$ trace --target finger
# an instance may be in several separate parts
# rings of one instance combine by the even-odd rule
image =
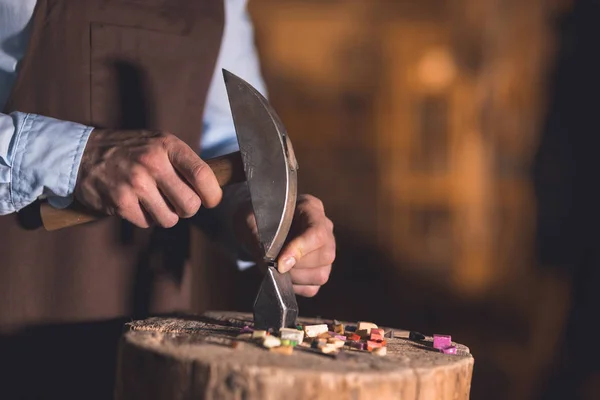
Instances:
[[[161,175],[156,177],[156,182],[160,191],[166,198],[169,203],[174,209],[178,217],[187,218],[191,217],[197,213],[201,205],[201,199],[197,194],[187,183],[182,180],[175,170],[170,167],[171,170],[164,171]]]
[[[152,224],[152,219],[142,208],[137,197],[131,191],[126,194],[122,193],[112,202],[116,205],[107,211],[111,215],[117,215],[138,227],[143,228],[149,228]],[[106,203],[108,204],[108,198]]]
[[[293,267],[305,256],[334,241],[333,233],[327,229],[326,224],[322,223],[316,225],[310,226],[301,234],[289,242],[282,251],[279,260],[279,272],[284,273],[288,271]]]
[[[178,222],[179,217],[167,203],[162,195],[156,186],[152,185],[147,188],[145,192],[139,195],[139,201],[143,208],[158,225],[164,228],[171,228]]]
[[[206,207],[211,208],[217,206],[220,202],[222,198],[222,190],[218,183],[216,176],[207,163],[202,160],[191,148],[179,140],[168,152],[169,159],[176,170],[181,174],[200,197],[202,202]]]
[[[315,296],[318,292],[320,288],[320,286],[300,285],[295,285],[293,286],[295,294],[305,297],[311,297]]]
[[[303,269],[310,269],[330,265],[335,261],[336,253],[336,249],[335,242],[332,240],[318,249],[310,253],[305,255],[297,261],[292,270]]]
[[[308,269],[301,269],[293,268],[290,272],[293,284],[298,285],[308,285],[321,286],[327,283],[329,279],[330,274],[331,270],[331,264],[326,266]]]

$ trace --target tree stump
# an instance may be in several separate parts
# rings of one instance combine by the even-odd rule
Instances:
[[[172,318],[153,318],[129,323],[120,344],[116,388],[116,400],[241,399],[292,400],[323,399],[327,400],[384,399],[425,400],[463,400],[469,397],[474,360],[467,347],[457,344],[458,355],[447,355],[433,349],[430,336],[421,341],[408,340],[408,331],[394,330],[394,338],[387,339],[387,356],[380,357],[366,352],[343,351],[337,356],[319,354],[309,349],[296,348],[292,355],[277,354],[247,341],[234,349],[232,345],[241,328],[252,323],[252,315],[227,312],[210,312],[198,317]],[[318,323],[322,321],[300,317],[300,323]]]

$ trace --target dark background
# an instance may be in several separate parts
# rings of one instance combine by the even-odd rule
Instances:
[[[600,1],[555,0],[251,0],[251,8],[270,97],[290,133],[300,165],[299,178],[302,191],[320,196],[336,226],[338,253],[331,279],[316,298],[300,300],[302,315],[354,320],[362,319],[426,333],[448,333],[470,347],[475,359],[472,399],[600,399],[598,324],[600,270],[599,233],[600,175],[598,136],[600,108]],[[253,271],[238,273],[225,269],[202,271],[196,294],[198,308],[250,310],[260,277]]]

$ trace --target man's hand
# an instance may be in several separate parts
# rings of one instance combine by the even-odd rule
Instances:
[[[297,203],[294,218],[290,232],[290,239],[280,253],[278,261],[279,272],[290,272],[294,286],[295,293],[302,296],[309,297],[316,295],[322,285],[328,281],[332,266],[336,253],[336,246],[333,231],[333,222],[326,217],[323,204],[319,199],[309,195],[299,195]],[[246,249],[258,258],[260,255],[256,222],[251,206],[246,206],[236,217],[237,233],[239,238],[245,245]]]
[[[155,224],[166,228],[174,226],[180,218],[188,218],[196,214],[202,204],[210,208],[218,205],[222,197],[222,191],[212,170],[190,147],[173,135],[162,132],[138,130],[127,131],[105,130],[97,130],[92,131],[82,158],[75,190],[75,197],[80,202],[91,209],[111,215],[117,215],[142,228]]]

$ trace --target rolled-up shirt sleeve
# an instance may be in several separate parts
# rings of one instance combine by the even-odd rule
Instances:
[[[0,114],[0,214],[4,215],[18,211],[42,197],[47,197],[49,202],[56,207],[65,207],[71,203],[81,159],[90,134],[93,128],[88,126],[28,113],[15,112],[10,114]]]

